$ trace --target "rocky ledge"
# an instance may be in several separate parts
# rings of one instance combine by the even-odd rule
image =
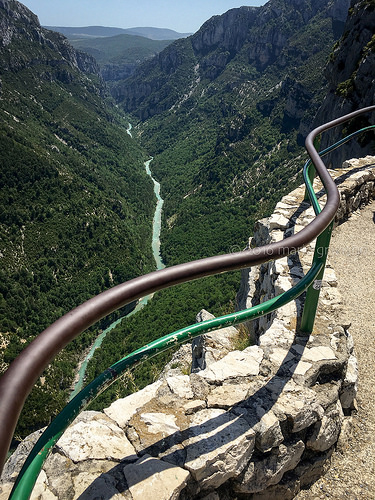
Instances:
[[[179,350],[158,381],[139,392],[117,401],[102,412],[83,412],[64,434],[48,459],[38,479],[32,499],[115,499],[124,498],[136,500],[152,499],[291,499],[300,489],[309,486],[320,474],[336,446],[343,446],[351,411],[355,405],[357,366],[352,339],[348,330],[349,322],[340,320],[343,316],[334,270],[328,264],[322,285],[318,318],[312,335],[307,337],[295,333],[301,310],[301,302],[293,303],[250,326],[256,344],[241,350],[231,350],[239,332],[234,327],[206,335]],[[240,306],[248,306],[288,289],[302,277],[310,263],[314,244],[297,255],[244,272],[239,298]],[[309,222],[314,216],[310,207],[303,201],[304,189],[300,187],[281,200],[271,217],[258,222],[251,244],[259,245],[284,238]],[[339,187],[342,203],[337,218],[340,223],[354,210],[374,196],[375,157],[347,162],[340,171],[331,171]],[[6,498],[26,453],[38,436],[39,432],[26,439],[7,463],[2,480],[0,498]],[[198,319],[206,319],[210,314],[202,310]],[[194,373],[182,374],[191,363]],[[324,192],[319,199],[324,203]]]

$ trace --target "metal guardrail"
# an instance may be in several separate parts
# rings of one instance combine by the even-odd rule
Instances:
[[[45,368],[62,348],[87,328],[105,316],[131,302],[158,290],[210,275],[257,265],[293,254],[317,238],[315,253],[311,269],[294,287],[283,294],[253,308],[184,328],[155,341],[127,356],[110,367],[79,393],[62,411],[45,431],[28,457],[12,491],[11,498],[24,499],[28,498],[42,466],[50,450],[74,418],[101,392],[130,367],[162,351],[209,331],[236,324],[268,314],[296,298],[308,289],[300,329],[308,335],[312,331],[320,291],[312,284],[323,275],[333,222],[340,200],[337,188],[320,157],[373,126],[367,127],[352,134],[319,154],[314,146],[314,140],[323,132],[367,112],[374,111],[375,106],[371,106],[334,120],[312,131],[306,139],[306,148],[311,160],[305,165],[304,174],[307,192],[317,216],[311,223],[298,233],[282,241],[261,247],[236,253],[212,257],[163,269],[135,279],[106,291],[84,303],[58,320],[38,336],[13,362],[0,380],[0,468],[3,465],[21,409],[33,386]],[[315,174],[313,167],[321,180],[327,195],[326,205],[321,209],[314,192],[311,181]]]

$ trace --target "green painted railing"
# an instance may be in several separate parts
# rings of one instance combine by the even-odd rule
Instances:
[[[154,291],[182,282],[220,272],[247,267],[290,255],[317,238],[313,260],[310,270],[294,287],[280,295],[254,307],[187,327],[165,336],[131,353],[110,367],[80,392],[60,413],[44,432],[30,453],[14,485],[10,498],[23,500],[29,498],[36,480],[46,458],[54,445],[80,412],[96,397],[131,367],[163,351],[192,339],[204,333],[258,318],[278,309],[298,297],[307,290],[305,304],[301,322],[301,332],[312,333],[320,290],[319,283],[323,276],[335,214],[339,205],[339,197],[337,189],[320,158],[359,134],[375,127],[367,127],[352,134],[319,153],[315,150],[314,141],[321,132],[366,112],[375,110],[373,106],[338,119],[314,130],[306,140],[306,147],[311,158],[304,167],[304,176],[306,187],[306,195],[310,200],[317,217],[305,229],[281,242],[231,256],[220,256],[166,269],[131,281],[131,286],[115,288],[115,292],[108,291],[86,303],[62,318],[39,336],[43,338],[39,345],[36,341],[30,352],[16,360],[0,380],[0,446],[3,454],[7,452],[10,440],[6,433],[10,425],[14,429],[23,401],[15,401],[14,390],[21,388],[26,397],[31,384],[25,382],[28,367],[32,368],[32,379],[39,377],[42,369],[64,345],[91,324],[110,312],[139,297],[147,291]],[[316,172],[319,176],[327,193],[327,201],[325,207],[321,209],[312,184]],[[35,361],[39,349],[46,352],[40,355],[41,361]],[[1,440],[1,432],[8,438],[6,446]],[[17,377],[19,366],[23,372],[23,377]]]

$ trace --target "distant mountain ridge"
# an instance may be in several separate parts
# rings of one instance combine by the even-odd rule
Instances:
[[[132,75],[139,64],[144,61],[153,57],[159,53],[173,41],[171,40],[153,40],[142,36],[126,34],[119,34],[119,35],[95,38],[91,37],[87,38],[69,40],[72,45],[77,49],[93,56],[99,65],[101,74],[104,80],[110,84],[117,81],[125,79]]]
[[[180,38],[184,38],[192,34],[190,33],[179,33],[173,30],[165,28],[146,27],[122,28],[98,26],[76,27],[68,27],[46,26],[44,28],[61,33],[70,39],[79,38],[85,38],[110,37],[123,34],[142,36],[154,40],[175,40]]]

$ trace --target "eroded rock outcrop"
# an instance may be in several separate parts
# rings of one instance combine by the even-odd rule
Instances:
[[[44,62],[48,66],[55,68],[60,66],[66,64],[83,72],[88,73],[99,74],[99,68],[94,58],[73,48],[65,37],[58,33],[50,31],[41,27],[37,16],[26,7],[22,3],[10,0],[0,0],[0,8],[5,12],[5,16],[0,13],[0,53],[2,56],[0,62],[0,68],[4,70],[17,70]],[[7,49],[10,44],[17,41],[21,44],[18,52],[12,47],[12,55]],[[31,49],[27,56],[22,48],[25,43],[25,39],[30,45]],[[61,71],[60,79],[67,78],[67,72]],[[57,58],[55,54],[59,54],[62,58]]]

